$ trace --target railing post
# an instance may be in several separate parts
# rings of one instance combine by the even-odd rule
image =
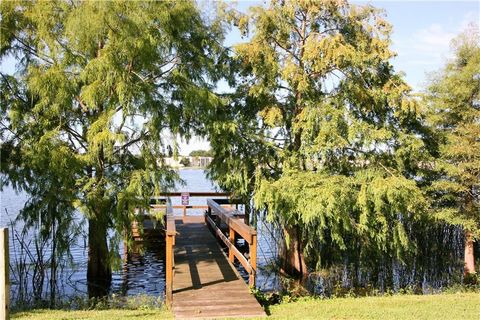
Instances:
[[[211,218],[212,212],[212,210],[210,206],[208,204],[208,206],[205,216],[205,222],[207,225],[208,227],[207,221],[207,217]]]
[[[166,238],[166,301],[169,306],[172,304],[173,298],[173,239],[174,235],[167,235]]]
[[[185,204],[183,207],[183,217],[185,217],[187,213],[187,210]]]
[[[251,287],[255,287],[256,276],[257,268],[257,262],[256,264],[257,256],[257,236],[258,235],[254,234],[252,236],[252,240],[249,247],[250,257],[250,263],[252,267],[253,271],[250,275],[249,279],[249,283]]]
[[[233,247],[235,244],[235,232],[233,228],[229,227],[229,240]],[[234,259],[235,259],[233,250],[231,249],[233,248],[229,248],[229,261],[232,263],[234,263]]]
[[[9,296],[10,292],[9,269],[9,253],[8,232],[8,228],[0,228],[0,258],[1,256],[0,265],[0,319],[9,319]]]

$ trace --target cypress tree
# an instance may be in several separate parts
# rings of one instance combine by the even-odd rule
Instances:
[[[130,223],[135,218],[134,208],[147,208],[152,195],[172,185],[175,176],[162,162],[165,131],[188,136],[194,119],[200,110],[207,110],[216,103],[216,97],[210,93],[213,83],[218,77],[215,73],[216,58],[222,49],[219,45],[223,37],[222,26],[216,20],[206,21],[201,15],[194,1],[27,1],[2,1],[1,6],[1,58],[14,57],[17,71],[14,75],[1,74],[2,170],[4,177],[18,189],[48,188],[48,184],[55,184],[58,200],[71,210],[79,209],[88,220],[88,277],[91,296],[103,294],[94,288],[108,286],[111,280],[111,266],[115,248],[108,245],[108,230],[113,228],[119,235],[130,228]],[[56,215],[62,216],[63,212],[57,210]]]
[[[451,224],[462,226],[465,231],[465,274],[475,274],[474,257],[474,241],[480,237],[480,37],[478,25],[471,25],[469,29],[453,40],[452,45],[454,56],[441,71],[433,75],[425,97],[425,103],[428,107],[428,122],[434,131],[434,135],[438,144],[438,156],[434,164],[434,180],[428,190],[432,198],[436,217]]]
[[[272,1],[266,7],[254,7],[246,14],[232,14],[232,20],[249,39],[233,47],[236,93],[230,95],[230,104],[217,114],[219,120],[210,126],[209,136],[215,156],[210,173],[223,186],[242,194],[253,194],[256,209],[268,210],[268,219],[278,222],[284,232],[283,267],[288,273],[306,275],[310,271],[342,260],[346,252],[372,257],[385,256],[403,260],[415,249],[405,228],[408,222],[416,221],[425,215],[428,203],[415,179],[422,169],[418,164],[431,158],[421,135],[422,126],[419,103],[410,93],[411,89],[393,68],[390,61],[396,54],[389,49],[391,28],[380,11],[370,6],[351,5],[344,1]]]

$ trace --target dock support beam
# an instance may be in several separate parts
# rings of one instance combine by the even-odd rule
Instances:
[[[167,233],[166,240],[166,301],[168,305],[172,305],[173,295],[173,254],[174,236],[172,235],[168,235]]]
[[[229,239],[230,243],[234,246],[235,244],[235,232],[233,228],[229,227]],[[228,252],[229,260],[232,263],[234,263],[234,259],[235,259],[233,250],[231,249],[233,248],[229,248]]]
[[[9,268],[9,245],[8,228],[1,228],[0,231],[0,288],[0,319],[9,319],[9,297],[10,291]]]
[[[250,275],[249,278],[249,285],[254,288],[255,288],[255,283],[257,268],[257,263],[256,265],[257,257],[257,235],[255,234],[253,235],[252,236],[251,242],[249,245],[250,264],[251,264],[253,271]]]

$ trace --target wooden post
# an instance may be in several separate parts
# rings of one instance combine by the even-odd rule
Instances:
[[[174,235],[167,235],[166,238],[166,293],[166,301],[169,306],[172,304],[173,298],[173,239]]]
[[[229,227],[229,240],[230,242],[234,247],[235,243],[235,232],[233,228]],[[229,260],[232,264],[234,262],[235,256],[234,258],[234,253],[232,249],[233,248],[229,248]]]
[[[186,215],[186,210],[187,212],[186,207],[184,204],[183,209],[183,215],[185,218]]]
[[[249,283],[251,287],[255,287],[256,276],[257,266],[256,259],[257,261],[257,235],[253,233],[251,243],[249,247],[250,255],[250,263],[253,269],[252,273],[249,278]]]
[[[1,256],[0,265],[0,320],[9,319],[9,296],[10,292],[9,269],[9,253],[8,232],[8,228],[0,228],[0,258]]]

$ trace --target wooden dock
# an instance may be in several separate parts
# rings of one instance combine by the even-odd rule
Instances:
[[[214,318],[237,317],[254,317],[265,316],[265,312],[250,291],[246,283],[239,275],[220,248],[216,239],[205,223],[205,217],[186,216],[175,219],[176,235],[175,239],[174,260],[173,291],[172,308],[176,318]]]
[[[244,222],[245,214],[237,210],[239,200],[227,198],[228,193],[190,192],[189,197],[213,197],[206,200],[206,205],[188,205],[188,203],[180,205],[172,205],[171,197],[179,197],[184,193],[164,193],[162,197],[152,198],[150,213],[138,213],[140,219],[132,224],[132,234],[135,241],[159,237],[158,230],[153,227],[157,215],[152,213],[160,211],[165,219],[161,237],[165,236],[165,297],[167,305],[171,307],[177,319],[208,318],[213,319],[233,317],[241,318],[266,316],[264,310],[250,291],[250,287],[255,287],[256,271],[257,231]],[[238,272],[233,264],[235,260],[239,262],[248,274],[248,285]],[[236,245],[236,239],[242,238],[248,246],[248,254],[240,252]],[[204,215],[187,215],[188,209],[205,209]],[[182,209],[184,215],[174,215],[174,209]],[[226,246],[228,254],[224,253],[220,246],[222,242]]]

